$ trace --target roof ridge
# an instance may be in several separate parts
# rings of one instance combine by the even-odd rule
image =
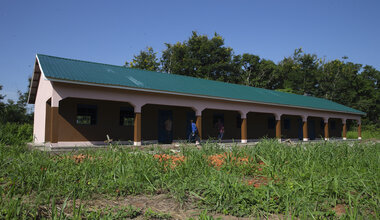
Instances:
[[[134,68],[126,66],[111,64],[97,62],[84,60],[69,58],[55,56],[44,54],[37,53],[37,56],[42,56],[54,58],[60,59],[73,61],[77,62],[81,62],[94,64],[98,64],[103,65],[116,67],[123,68],[131,69],[139,71],[146,71],[155,73],[168,74],[175,76],[192,78],[197,79],[208,80],[191,76],[182,75],[173,73],[169,73],[160,71],[155,71],[142,69],[138,68]],[[216,80],[212,80],[210,81],[214,81]],[[216,82],[220,82],[222,81],[218,81]]]
[[[37,53],[37,56],[42,56],[60,59],[86,63],[97,64],[108,66],[131,69],[144,72],[145,71],[151,72],[153,73],[168,74],[172,76],[179,77],[196,79],[197,80],[208,81],[212,81],[214,82],[227,84],[237,86],[241,86],[245,87],[271,91],[282,93],[287,93],[285,92],[284,92],[273,90],[262,88],[251,86],[240,84],[227,82],[210,79],[198,78],[198,77],[183,75],[174,73],[170,73],[159,71],[155,71],[129,67],[127,66],[123,66],[112,64],[103,63],[91,61],[69,58],[54,56],[45,54]],[[292,93],[288,93],[288,94],[292,94],[299,95],[299,94]]]
[[[56,58],[60,59],[73,61],[77,62],[81,62],[94,64],[98,64],[102,65],[118,67],[123,68],[128,68],[130,67],[123,66],[112,64],[101,63],[99,62],[89,61],[77,59],[68,58],[55,56],[43,54],[38,53],[37,56],[43,56],[47,57]]]

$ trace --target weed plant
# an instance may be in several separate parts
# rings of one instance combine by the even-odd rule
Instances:
[[[88,200],[99,194],[112,197],[141,194],[167,193],[181,203],[192,201],[200,208],[213,212],[237,216],[266,217],[272,214],[304,218],[351,218],[380,219],[380,144],[352,142],[333,143],[329,142],[310,144],[287,145],[271,140],[264,140],[256,145],[244,147],[235,146],[227,150],[214,143],[204,144],[200,150],[192,146],[183,145],[180,154],[185,157],[184,161],[172,167],[157,159],[149,152],[114,146],[106,150],[92,150],[56,155],[52,155],[37,151],[30,151],[22,146],[0,146],[0,218],[41,218],[45,217],[60,218],[65,215],[62,207],[65,201]],[[96,218],[119,215],[124,216],[122,212],[86,211],[80,206],[65,217]],[[224,164],[217,168],[210,163],[209,157],[217,154],[227,155]],[[263,184],[256,186],[248,184],[248,180],[257,178],[265,180]],[[249,163],[237,163],[235,158],[249,157]],[[156,153],[174,155],[168,150],[154,149]],[[335,209],[339,205],[345,209],[338,214]],[[41,207],[50,207],[48,212],[41,211]]]

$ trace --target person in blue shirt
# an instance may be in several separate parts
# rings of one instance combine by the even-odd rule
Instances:
[[[189,135],[189,142],[191,142],[195,140],[197,145],[198,143],[199,145],[200,139],[198,133],[198,129],[196,125],[193,120],[190,120],[191,124],[191,133]]]

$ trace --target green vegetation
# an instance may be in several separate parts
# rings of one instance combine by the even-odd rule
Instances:
[[[159,69],[159,64],[157,61],[156,54],[151,47],[147,47],[146,50],[147,51],[141,51],[139,56],[135,56],[133,60],[129,63],[127,62],[126,61],[125,66],[128,66],[132,68],[136,68],[148,70],[153,71],[158,71]]]
[[[18,145],[22,144],[26,142],[31,142],[33,139],[33,131],[32,118],[33,114],[28,110],[27,105],[28,92],[22,93],[21,91],[17,91],[19,96],[17,102],[12,101],[14,100],[8,100],[5,104],[2,100],[6,97],[0,93],[0,138],[0,143],[8,145]],[[1,93],[2,87],[0,84],[0,91]],[[31,78],[29,78],[29,83],[30,85]]]
[[[31,78],[28,79],[29,83],[25,93],[20,92],[22,91],[18,91],[18,99],[15,103],[13,100],[8,99],[6,103],[4,102],[3,101],[6,96],[5,96],[0,93],[0,121],[0,125],[8,123],[14,123],[21,124],[30,123],[34,120],[32,118],[33,114],[32,113],[28,111],[27,104],[28,95],[29,87],[31,80]],[[0,91],[1,93],[2,87],[2,85],[0,85]]]
[[[245,53],[235,55],[233,49],[224,45],[224,40],[218,33],[211,37],[193,32],[187,40],[173,44],[166,43],[160,59],[150,46],[132,58],[131,67],[150,70],[154,70],[183,75],[240,84],[250,86],[324,98],[362,111],[368,114],[362,118],[363,124],[371,124],[380,127],[380,94],[379,87],[380,71],[371,66],[349,62],[347,57],[328,61],[314,54],[304,53],[301,48],[295,50],[293,54],[276,63],[270,60],[261,58],[257,55]]]
[[[206,210],[202,212],[198,217],[199,220],[219,220],[223,219],[221,217],[217,218],[215,218],[207,213],[207,210]],[[193,220],[195,218],[189,218],[189,220]]]
[[[171,215],[167,213],[163,213],[154,211],[149,208],[145,211],[144,216],[148,219],[172,219],[172,216]]]
[[[380,140],[380,128],[375,128],[377,127],[373,125],[371,126],[366,126],[362,128],[362,133],[361,131],[362,137],[362,139],[366,140],[367,139],[375,139]],[[357,128],[354,129],[347,132],[347,138],[350,139],[357,139],[358,137],[358,135]]]
[[[6,124],[0,124],[0,143],[2,143],[6,145],[18,145],[22,144],[26,142],[31,142],[33,138],[33,127],[31,124],[27,124],[27,123],[23,124],[11,123],[7,122]]]
[[[234,146],[228,151],[215,144],[205,144],[201,150],[191,146],[183,146],[179,155],[157,148],[153,152],[145,150],[134,150],[113,145],[107,150],[80,151],[75,154],[50,155],[40,151],[30,151],[22,146],[0,146],[0,218],[107,218],[124,218],[128,216],[137,216],[161,218],[169,218],[172,214],[153,211],[148,206],[144,211],[131,206],[113,207],[109,209],[95,209],[84,205],[87,201],[91,201],[100,196],[111,199],[124,197],[130,195],[153,195],[164,193],[184,205],[190,202],[202,210],[208,210],[208,215],[204,212],[202,219],[212,219],[209,213],[220,213],[226,215],[264,217],[271,215],[290,216],[304,218],[356,218],[380,219],[380,166],[380,144],[355,142],[333,143],[329,142],[305,145],[294,145],[280,144],[275,141],[267,140],[254,146],[244,147]]]

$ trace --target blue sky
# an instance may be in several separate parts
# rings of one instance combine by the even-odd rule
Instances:
[[[35,54],[40,53],[57,56],[120,65],[131,60],[133,56],[146,47],[151,45],[157,53],[165,48],[164,43],[173,43],[186,40],[193,30],[211,36],[216,32],[225,39],[225,44],[233,48],[235,54],[250,53],[277,62],[292,54],[295,49],[301,47],[307,53],[314,53],[329,60],[348,56],[351,62],[371,65],[380,70],[380,0],[344,1],[337,0],[261,1],[224,1],[220,0],[186,1],[99,1],[95,0],[87,1],[74,0],[56,1],[28,1],[0,0],[0,84],[4,86],[2,93],[13,99],[17,97],[17,90],[26,91],[27,78],[32,75]]]

